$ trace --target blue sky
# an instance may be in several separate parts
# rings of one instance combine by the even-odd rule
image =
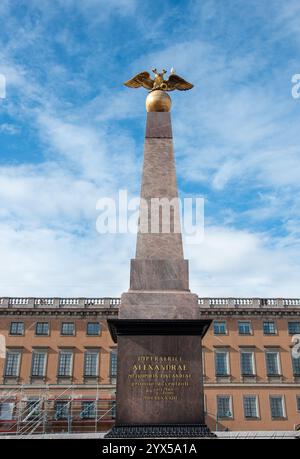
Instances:
[[[275,296],[300,297],[300,240],[299,217],[300,175],[300,100],[291,97],[291,76],[300,72],[300,3],[296,0],[206,0],[151,1],[125,0],[0,0],[0,73],[6,77],[6,98],[0,101],[0,296],[118,296],[129,287],[129,259],[135,255],[135,235],[101,235],[96,232],[96,201],[102,197],[115,196],[120,188],[126,188],[131,196],[139,194],[145,119],[145,90],[130,90],[121,84],[136,73],[153,68],[175,68],[177,73],[195,84],[193,90],[186,93],[172,93],[172,115],[178,180],[181,196],[203,196],[205,200],[205,239],[199,246],[185,246],[185,256],[190,259],[191,289],[201,296]]]

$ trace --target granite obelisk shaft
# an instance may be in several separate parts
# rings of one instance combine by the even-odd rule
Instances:
[[[182,240],[179,211],[177,199],[178,197],[172,135],[171,116],[169,112],[150,112],[147,116],[146,132],[145,139],[143,172],[141,190],[141,198],[148,204],[144,210],[141,206],[140,213],[140,218],[141,226],[137,236],[136,259],[176,260],[178,262],[183,261],[183,253]],[[170,207],[169,221],[167,221],[169,228],[166,227],[164,233],[161,226],[162,215],[157,214],[157,209],[154,207],[155,203],[155,199],[162,200],[167,200],[170,204],[174,202],[175,206]],[[155,228],[155,221],[160,223],[159,228]]]
[[[148,112],[147,116],[144,151],[144,158],[141,191],[140,223],[137,237],[136,254],[135,258],[131,260],[130,279],[130,290],[122,295],[119,318],[182,319],[194,319],[199,318],[197,295],[190,293],[189,286],[188,260],[184,260],[180,219],[180,210],[178,195],[172,133],[171,116],[170,112]]]

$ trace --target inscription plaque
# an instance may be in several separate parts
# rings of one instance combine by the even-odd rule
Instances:
[[[172,334],[163,334],[160,326],[155,325],[156,321],[146,322],[147,328],[143,329],[140,320],[134,328],[142,330],[143,334],[136,334],[130,326],[124,333],[124,329],[112,333],[118,343],[117,405],[116,424],[170,424],[174,423],[189,424],[204,424],[203,415],[204,411],[202,373],[202,354],[201,337],[208,327],[209,321],[192,321],[194,329],[190,331],[191,323],[187,321],[185,326],[179,326],[183,321],[165,321],[162,327],[168,327],[163,332]],[[121,320],[111,320],[117,328],[122,326],[127,321]],[[128,321],[131,325],[134,321]],[[149,334],[153,329],[153,335]]]

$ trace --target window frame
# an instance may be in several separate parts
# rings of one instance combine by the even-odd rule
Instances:
[[[214,353],[215,355],[215,376],[218,377],[226,377],[230,376],[230,368],[229,355],[229,351],[226,349],[215,349]],[[226,360],[225,358],[226,364],[226,373],[218,373],[217,370],[217,354],[225,354],[226,356]]]
[[[216,411],[218,419],[228,420],[234,418],[233,413],[233,408],[232,395],[224,394],[217,394],[216,397],[216,407],[217,407]],[[219,414],[219,407],[218,400],[221,398],[228,398],[229,400],[229,410],[230,416],[223,416]]]
[[[86,328],[86,336],[101,336],[101,322],[97,321],[91,322],[90,320],[88,323],[87,321]],[[89,325],[96,325],[94,324],[98,324],[99,328],[99,329],[98,333],[89,333],[88,331]]]
[[[222,335],[224,336],[228,334],[227,321],[225,320],[214,320],[213,323],[213,334],[216,336]],[[217,324],[222,324],[220,323],[225,324],[225,330],[224,332],[220,332],[216,333],[215,326]]]
[[[16,408],[16,404],[15,401],[2,401],[4,402],[0,402],[0,422],[3,421],[12,421],[14,418],[14,412]]]
[[[296,395],[296,409],[299,414],[300,412],[300,395]]]
[[[69,400],[56,400],[55,403],[55,419],[58,420],[63,420],[68,419],[68,418],[70,414],[70,407],[72,402]],[[67,413],[66,415],[62,415],[63,410],[61,410],[61,412],[59,416],[57,416],[57,407],[60,405],[65,407],[63,408],[67,407]]]
[[[33,420],[37,419],[40,416],[41,412],[41,400],[37,399],[33,399],[29,398],[30,399],[26,400],[25,414],[25,418],[32,421]],[[30,413],[30,407],[32,407],[31,411],[33,411],[33,413]]]
[[[244,394],[243,397],[243,405],[244,419],[249,420],[251,420],[256,419],[254,420],[260,419],[259,407],[258,396],[257,394]],[[255,403],[256,415],[254,416],[246,416],[245,405],[245,400],[248,396],[248,398],[252,397],[255,398]]]
[[[10,328],[9,335],[12,336],[24,336],[25,334],[25,325],[23,321],[13,321],[11,322],[10,323]],[[12,330],[12,326],[14,325],[22,325],[22,333],[13,333]]]
[[[238,332],[239,336],[249,336],[253,335],[252,323],[251,320],[239,320],[238,323]],[[250,327],[250,329],[249,333],[241,333],[240,329],[240,325],[243,324],[245,324],[248,323]]]
[[[271,377],[274,376],[274,377],[278,376],[282,376],[281,364],[280,359],[280,352],[277,350],[267,349],[265,350],[265,354],[266,372],[267,376]],[[278,372],[276,373],[271,373],[268,371],[268,367],[267,354],[276,354],[277,358],[276,357],[277,363],[277,368]]]
[[[4,369],[4,375],[3,373],[4,378],[19,378],[20,374],[21,364],[22,352],[18,350],[10,349],[9,348],[6,352],[6,355]],[[8,356],[13,354],[18,356],[17,367],[17,369],[16,374],[7,374],[7,368],[8,360]]]
[[[60,335],[65,337],[68,336],[74,336],[76,335],[76,331],[75,322],[62,322],[61,325]],[[73,333],[63,333],[64,324],[65,325],[73,325]]]
[[[300,321],[288,321],[288,333],[291,337],[292,336],[296,334],[300,334]],[[299,324],[299,331],[294,332],[290,332],[289,325],[291,324]]]
[[[84,365],[83,374],[84,378],[95,378],[99,377],[99,371],[100,367],[99,360],[100,354],[99,350],[87,349],[84,353]],[[87,360],[87,354],[96,355],[96,369],[95,374],[87,374],[86,370]]]
[[[33,349],[32,351],[31,368],[31,378],[45,378],[46,376],[47,360],[48,354],[46,350]],[[34,356],[39,354],[43,354],[44,355],[43,370],[43,374],[33,374],[34,362]]]
[[[40,337],[41,336],[49,336],[50,334],[50,326],[49,322],[39,321],[37,323],[36,321],[35,331],[35,335]],[[41,325],[46,325],[48,326],[48,330],[47,333],[38,333],[38,326]]]
[[[273,394],[269,395],[270,412],[271,418],[272,420],[285,419],[286,419],[287,416],[286,415],[285,400],[284,395],[276,394]],[[272,414],[272,410],[271,399],[275,399],[275,398],[279,399],[280,398],[281,400],[282,416],[275,416],[275,418]]]
[[[241,349],[240,352],[240,367],[241,375],[247,377],[247,376],[251,377],[252,376],[256,376],[255,356],[254,354],[255,354],[253,350],[243,349]],[[242,354],[251,354],[252,368],[252,372],[250,373],[245,373],[243,372],[242,363]]]
[[[300,357],[298,358],[293,357],[292,351],[291,353],[291,359],[293,375],[295,377],[300,377]],[[295,367],[294,362],[298,362],[299,366],[299,372],[295,371]]]
[[[116,400],[111,400],[110,403],[111,401],[110,411],[112,420],[113,419],[117,418],[116,417]]]
[[[57,376],[60,378],[72,378],[73,376],[74,364],[73,366],[74,358],[74,352],[71,350],[65,349],[63,349],[59,351],[58,359]],[[62,374],[60,373],[60,369],[61,357],[63,354],[67,354],[71,355],[70,364],[70,374]]]
[[[96,400],[82,400],[81,406],[80,417],[80,418],[85,419],[95,419],[97,415],[97,413]],[[87,408],[83,408],[84,406],[84,404],[88,404],[90,408],[91,404],[93,407],[94,412],[91,416],[88,409],[84,415],[84,413]]]
[[[110,351],[110,361],[109,372],[110,378],[117,378],[117,366],[118,358],[117,351]],[[115,373],[112,372],[112,368],[115,368]],[[113,363],[113,355],[115,360]]]
[[[263,323],[263,335],[266,336],[274,336],[278,334],[277,324],[275,320],[264,320]],[[272,333],[266,333],[265,328],[265,324],[267,323],[273,323],[274,325],[274,332]]]

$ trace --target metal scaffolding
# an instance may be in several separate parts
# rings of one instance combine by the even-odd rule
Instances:
[[[48,386],[38,391],[34,390],[33,386],[26,386],[22,385],[17,389],[13,389],[5,393],[0,393],[0,435],[6,435],[15,434],[20,437],[37,434],[58,433],[82,433],[106,431],[111,428],[114,423],[115,417],[115,399],[111,397],[111,392],[106,393],[97,385],[91,394],[81,393],[75,386],[71,385],[58,394],[50,388]]]

